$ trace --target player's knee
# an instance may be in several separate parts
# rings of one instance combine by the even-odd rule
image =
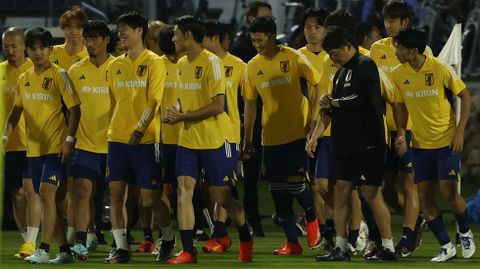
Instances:
[[[446,200],[450,203],[454,203],[458,194],[455,188],[441,187],[440,188],[440,192],[444,198]]]

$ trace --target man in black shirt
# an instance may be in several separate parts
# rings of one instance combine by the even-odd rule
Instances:
[[[335,75],[332,95],[323,95],[320,101],[323,115],[331,119],[331,125],[332,145],[334,157],[334,167],[336,182],[334,189],[334,218],[336,233],[336,247],[327,256],[318,256],[316,261],[345,261],[350,259],[347,243],[347,226],[351,213],[351,194],[354,188],[359,186],[361,194],[365,199],[372,210],[380,230],[383,248],[368,260],[395,260],[393,237],[391,229],[390,215],[379,189],[382,183],[382,176],[385,141],[383,119],[384,104],[381,95],[379,74],[375,63],[369,58],[359,54],[354,39],[350,33],[342,28],[334,26],[327,28],[327,32],[322,45],[324,49],[328,53],[334,64],[341,67]]]

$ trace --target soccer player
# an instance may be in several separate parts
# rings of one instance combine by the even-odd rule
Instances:
[[[246,65],[242,60],[232,55],[223,49],[222,42],[226,38],[227,30],[227,26],[215,21],[207,21],[205,24],[206,32],[203,41],[203,46],[209,51],[213,53],[220,58],[224,66],[224,70],[226,81],[226,88],[225,93],[227,106],[228,110],[226,112],[232,125],[233,131],[230,137],[227,137],[227,140],[230,144],[230,149],[231,155],[230,159],[231,165],[230,169],[235,173],[238,157],[241,138],[240,130],[241,126],[238,104],[238,93],[243,87]],[[224,207],[214,206],[214,228],[212,238],[206,242],[202,248],[205,252],[218,253],[224,252],[232,245],[226,229],[226,224],[227,214]]]
[[[396,248],[396,253],[404,257],[408,256],[419,246],[422,234],[426,224],[423,218],[419,214],[419,204],[417,186],[414,184],[412,162],[412,155],[410,147],[402,157],[398,157],[392,146],[391,148],[387,148],[387,155],[385,167],[384,178],[385,182],[383,191],[383,195],[390,206],[404,216],[402,237]],[[405,1],[392,0],[386,3],[382,11],[385,28],[389,36],[374,43],[371,48],[370,56],[375,62],[379,69],[383,70],[389,80],[392,80],[391,70],[400,63],[395,56],[395,49],[393,39],[398,33],[402,29],[406,28],[412,22],[413,16],[411,8]],[[390,140],[388,143],[393,145],[396,135],[396,126],[393,117],[392,104],[387,101],[386,119]],[[410,121],[407,125],[407,133],[406,135],[407,143],[410,143],[411,137],[410,127],[412,127]],[[396,191],[395,187],[397,180],[401,182],[403,194]],[[431,56],[431,52],[428,47],[424,53]]]
[[[271,192],[278,217],[282,219],[287,241],[281,248],[274,250],[273,255],[301,255],[304,251],[298,241],[293,210],[293,199],[296,198],[305,211],[307,223],[307,241],[309,247],[314,247],[320,239],[318,220],[313,203],[312,193],[306,182],[308,166],[308,158],[304,150],[308,129],[311,124],[308,120],[311,112],[306,95],[302,93],[299,79],[303,78],[318,91],[320,75],[312,66],[304,55],[294,50],[276,43],[276,24],[272,18],[260,17],[255,20],[249,28],[253,44],[259,53],[247,64],[247,76],[244,93],[245,103],[245,138],[243,154],[247,158],[254,153],[253,138],[253,131],[257,108],[257,98],[261,97],[263,104],[262,122],[263,126],[262,140],[263,150],[263,161],[265,168],[265,178],[269,180]]]
[[[11,191],[14,198],[13,202],[14,216],[18,227],[23,236],[24,242],[15,256],[17,258],[22,259],[33,254],[35,250],[35,244],[40,225],[41,215],[41,202],[38,194],[34,191],[26,154],[25,121],[23,112],[20,117],[19,122],[10,135],[11,138],[4,149],[5,155],[5,191]],[[33,66],[31,60],[25,57],[25,52],[24,31],[18,28],[13,27],[5,30],[2,36],[2,41],[3,51],[6,57],[7,61],[0,64],[0,88],[2,92],[3,98],[4,119],[1,123],[4,125],[14,105],[17,91],[17,81],[19,76],[25,71]]]
[[[69,263],[73,262],[64,232],[62,216],[58,214],[56,200],[61,201],[64,196],[65,164],[69,162],[72,154],[75,141],[75,137],[80,117],[80,103],[67,75],[66,71],[48,61],[52,48],[53,38],[50,32],[41,28],[33,28],[26,33],[25,40],[28,55],[33,63],[33,67],[24,72],[18,79],[18,96],[6,127],[5,136],[10,137],[12,131],[17,125],[22,111],[25,117],[27,140],[27,155],[35,191],[40,195],[43,209],[42,224],[42,242],[37,250],[32,255],[25,258],[28,263]],[[60,248],[60,252],[54,260],[49,260],[49,248],[53,235],[57,241],[57,244]],[[63,102],[68,109],[69,114],[67,127],[62,110]]]
[[[359,22],[355,27],[355,37],[358,43],[358,45],[368,50],[370,50],[372,44],[381,39],[381,35],[380,31],[377,26],[374,25],[370,23],[364,22]]]
[[[160,56],[161,56],[165,53],[160,49],[159,44],[159,36],[162,29],[167,25],[161,21],[157,20],[153,20],[155,21],[150,21],[148,25],[148,30],[146,40],[146,45],[147,49],[148,49]]]
[[[87,229],[90,221],[94,216],[90,214],[85,217],[86,212],[92,212],[90,202],[95,184],[104,184],[106,165],[107,141],[107,131],[110,120],[110,99],[107,80],[107,65],[115,58],[107,52],[107,45],[110,40],[110,31],[106,23],[100,20],[91,20],[85,25],[83,33],[85,43],[89,56],[72,66],[68,72],[69,76],[81,102],[82,115],[77,135],[77,140],[71,166],[71,172],[74,179],[74,189],[70,190],[75,197],[73,205],[75,214],[76,245],[71,248],[73,255],[80,260],[88,260],[87,239]]]
[[[401,65],[394,69],[392,74],[395,90],[397,134],[395,146],[400,156],[405,155],[409,146],[406,137],[408,115],[411,119],[412,140],[411,145],[413,157],[414,178],[418,188],[421,209],[429,227],[441,245],[439,253],[430,261],[435,262],[444,262],[456,257],[456,250],[455,245],[451,243],[435,199],[435,186],[437,182],[443,198],[447,201],[459,227],[462,256],[467,259],[472,257],[476,251],[472,233],[469,226],[464,198],[458,193],[457,186],[460,170],[460,154],[463,148],[464,133],[472,103],[471,96],[466,86],[451,67],[435,58],[423,55],[427,42],[427,35],[418,28],[407,28],[399,32],[395,37],[396,55]],[[453,95],[461,99],[461,113],[457,125],[453,105]]]
[[[342,67],[335,74],[332,94],[322,96],[320,104],[327,117],[331,117],[332,133],[332,146],[334,157],[334,167],[336,182],[334,188],[334,217],[336,233],[336,246],[327,256],[318,256],[316,261],[346,261],[350,260],[349,250],[347,244],[347,232],[346,227],[352,210],[351,205],[351,194],[355,187],[360,185],[360,192],[372,210],[380,230],[383,248],[368,260],[395,260],[393,237],[390,225],[390,214],[380,193],[382,168],[385,145],[383,118],[383,102],[381,95],[379,74],[375,64],[372,60],[358,53],[356,43],[352,34],[342,27],[333,26],[328,28],[322,45],[335,65]]]
[[[193,242],[194,214],[192,199],[195,185],[201,169],[205,169],[205,178],[209,185],[210,198],[220,207],[224,207],[239,231],[240,239],[240,252],[238,258],[240,262],[250,262],[253,257],[253,241],[248,229],[243,210],[239,202],[232,197],[231,188],[233,173],[229,159],[231,157],[230,146],[226,140],[233,131],[228,117],[224,110],[225,106],[225,85],[224,66],[219,58],[201,47],[205,31],[203,22],[196,18],[188,15],[180,17],[175,20],[174,38],[175,47],[177,52],[183,52],[187,55],[177,61],[178,86],[181,101],[178,107],[169,107],[163,120],[170,124],[183,123],[180,130],[176,158],[176,173],[178,181],[178,206],[177,214],[183,250],[178,257],[170,259],[167,263],[172,264],[197,263]]]
[[[144,16],[137,12],[129,12],[121,15],[118,20],[119,37],[124,46],[128,49],[128,53],[118,57],[111,61],[108,68],[108,80],[112,105],[112,116],[108,131],[107,176],[111,198],[111,216],[113,232],[117,248],[116,252],[105,261],[111,263],[125,263],[130,261],[129,246],[126,235],[126,225],[123,212],[128,176],[133,174],[140,189],[144,206],[152,208],[160,226],[165,241],[172,241],[169,245],[173,250],[175,239],[170,220],[169,209],[161,199],[161,195],[158,183],[160,175],[158,144],[160,137],[160,122],[157,111],[163,95],[165,79],[165,66],[158,56],[144,47],[144,42],[147,33],[148,25]]]

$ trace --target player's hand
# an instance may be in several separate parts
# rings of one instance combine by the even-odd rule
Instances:
[[[395,140],[395,149],[399,157],[403,156],[407,151],[408,150],[408,146],[404,136],[397,136]]]
[[[451,143],[450,147],[452,150],[452,154],[455,155],[456,155],[462,152],[464,144],[464,135],[462,131],[458,131],[458,129],[456,133],[455,131],[455,134],[452,140],[452,145]]]
[[[175,124],[183,120],[184,113],[177,109],[176,107],[172,106],[173,107],[168,107],[165,114],[166,114],[163,120],[164,123],[171,124]]]
[[[247,160],[252,157],[255,153],[255,149],[253,144],[252,141],[250,141],[244,140],[244,142],[242,150],[240,157],[241,157],[241,160]]]
[[[331,100],[333,99],[331,95],[328,94],[326,95],[321,96],[320,101],[320,105],[322,109],[327,109],[331,108]]]
[[[316,151],[318,140],[313,137],[312,137],[307,141],[305,149],[307,153],[307,155],[311,158],[315,158],[314,153]]]
[[[61,163],[64,164],[68,164],[66,163],[70,162],[73,152],[74,147],[74,143],[73,143],[66,141],[65,141],[62,146],[59,155],[60,160],[61,158]]]
[[[130,136],[130,141],[129,139],[128,145],[132,146],[134,145],[138,145],[143,137],[145,135],[139,131],[136,130],[132,132]]]

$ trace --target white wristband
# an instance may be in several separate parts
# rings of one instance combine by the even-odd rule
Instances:
[[[74,137],[69,135],[70,136],[67,136],[65,141],[73,144],[75,143],[75,138]]]

